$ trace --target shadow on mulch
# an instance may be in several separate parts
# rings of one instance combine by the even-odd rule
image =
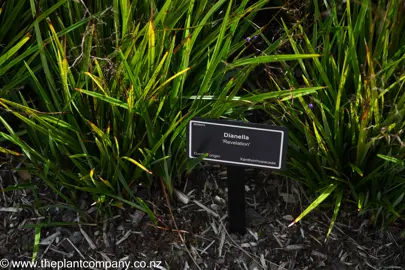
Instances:
[[[220,166],[209,166],[201,168],[186,178],[176,192],[171,204],[178,230],[172,220],[166,200],[161,192],[153,191],[148,195],[141,196],[149,205],[159,219],[157,228],[140,212],[130,207],[114,210],[112,217],[107,219],[98,218],[97,209],[91,206],[92,202],[86,195],[79,199],[83,209],[98,222],[83,225],[43,227],[41,231],[41,242],[37,259],[55,261],[78,261],[141,262],[142,269],[295,269],[404,269],[405,263],[404,257],[405,245],[400,236],[401,231],[393,226],[386,232],[380,232],[368,225],[368,220],[342,212],[328,240],[324,241],[330,222],[330,214],[320,213],[310,214],[296,225],[287,227],[295,217],[309,204],[298,184],[275,177],[268,173],[252,170],[247,170],[246,195],[248,233],[243,236],[230,235],[226,230],[227,216],[227,205],[226,172]],[[34,228],[24,228],[28,225],[51,222],[78,222],[78,217],[76,213],[65,208],[48,208],[43,216],[34,209],[34,198],[30,190],[14,190],[0,194],[0,258],[16,261],[31,260],[34,246]],[[0,175],[0,188],[23,183],[21,177],[10,170],[2,168]],[[53,193],[37,183],[39,199],[45,204],[52,204]],[[114,267],[109,269],[127,269]],[[91,269],[106,269],[95,267]]]

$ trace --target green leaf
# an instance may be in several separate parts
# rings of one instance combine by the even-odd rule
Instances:
[[[39,247],[41,232],[41,228],[40,226],[36,226],[35,229],[34,247],[33,249],[32,262],[36,261],[38,255]]]
[[[342,199],[343,193],[343,191],[339,190],[341,191],[338,191],[335,203],[335,206],[334,211],[330,225],[330,226],[327,233],[325,241],[328,238],[332,230],[338,215]]]
[[[277,98],[282,98],[282,101],[286,100],[290,100],[298,97],[315,93],[319,90],[325,89],[326,88],[321,86],[319,87],[299,88],[297,89],[269,92],[261,94],[258,94],[243,98],[244,101],[259,102],[261,102]]]
[[[2,65],[7,61],[22,47],[28,42],[31,36],[30,33],[19,42],[9,50],[1,55],[0,58],[0,74],[2,73],[1,68]]]
[[[118,99],[113,98],[102,94],[100,93],[90,91],[82,89],[74,89],[76,90],[87,95],[91,96],[106,102],[110,104],[115,105],[121,107],[125,109],[128,109],[128,104]]]
[[[286,61],[291,61],[305,59],[316,58],[321,56],[318,54],[301,54],[303,55],[297,54],[285,54],[283,55],[282,55],[259,56],[254,58],[241,59],[237,60],[233,63],[228,66],[228,69],[246,65],[250,65],[268,63]]]
[[[314,200],[301,214],[287,227],[290,227],[298,222],[309,213],[318,207],[320,203],[322,203],[325,199],[329,197],[329,196],[338,186],[338,184],[331,184],[316,198],[318,199]]]
[[[387,161],[397,164],[404,166],[404,161],[394,157],[380,154],[377,154],[377,156]]]

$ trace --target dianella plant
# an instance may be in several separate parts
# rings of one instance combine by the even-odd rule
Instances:
[[[23,88],[30,75],[25,66],[24,61],[30,63],[39,56],[38,46],[35,42],[35,37],[33,37],[34,19],[32,18],[30,5],[28,1],[20,0],[15,1],[0,1],[0,98],[17,98],[17,93],[12,89]],[[61,4],[57,4],[43,11],[41,15],[35,19],[38,23],[44,21],[48,15],[52,13]],[[11,122],[10,115],[1,109],[0,115]],[[0,153],[5,154],[15,153],[9,149],[0,148]],[[27,132],[23,130],[18,130],[17,134],[21,135]],[[40,66],[35,66],[34,71],[39,72]],[[5,138],[0,138],[0,144],[4,142]],[[0,131],[4,131],[4,127],[0,127]]]
[[[244,52],[246,31],[255,15],[269,1],[207,1],[184,1],[180,0],[152,1],[109,0],[105,1],[29,1],[23,2],[29,5],[30,27],[29,32],[35,42],[27,46],[24,51],[9,57],[8,61],[18,61],[21,71],[30,76],[22,82],[19,76],[7,83],[13,85],[25,85],[23,89],[10,86],[13,93],[10,98],[0,98],[0,107],[14,117],[11,122],[21,122],[26,135],[1,116],[0,121],[5,129],[0,136],[21,150],[12,153],[19,157],[31,174],[36,175],[71,205],[76,207],[77,191],[90,192],[98,205],[122,207],[126,204],[153,215],[144,201],[135,195],[141,184],[149,188],[156,178],[171,192],[173,188],[173,181],[195,166],[199,160],[189,161],[185,153],[185,133],[187,122],[195,116],[214,118],[226,117],[233,118],[242,111],[274,98],[288,99],[314,93],[323,87],[289,88],[256,95],[254,89],[244,89],[245,80],[256,66],[271,62],[318,58],[316,53],[277,55],[278,42],[274,43],[261,55],[250,55]],[[6,54],[14,47],[6,45]],[[25,53],[31,56],[27,61]]]
[[[327,86],[324,90],[319,91],[314,95],[299,98],[287,103],[279,103],[278,115],[282,116],[274,120],[290,129],[289,167],[285,174],[305,184],[316,198],[313,202],[293,223],[297,222],[323,202],[333,202],[335,206],[329,233],[337,217],[342,203],[354,204],[360,215],[364,215],[384,226],[403,218],[405,207],[404,201],[405,185],[405,152],[404,133],[405,95],[404,80],[405,38],[403,34],[405,21],[401,18],[405,8],[401,1],[352,1],[322,1],[322,7],[319,1],[312,1],[316,16],[310,26],[313,30],[305,33],[302,22],[292,27],[284,27],[295,53],[318,53],[323,56],[312,61],[300,60],[294,64],[283,64],[287,76],[286,83],[293,87],[304,85],[308,87]],[[300,77],[295,76],[298,69]]]
[[[29,32],[33,27],[30,20],[30,7],[25,2],[27,1],[1,1],[0,4],[0,66],[0,98],[10,94],[10,90],[14,87],[20,86],[21,83],[28,78],[29,74],[25,70],[22,60],[28,57],[29,53],[24,53],[25,46],[32,45],[33,38],[31,33]],[[46,15],[49,11],[45,11]],[[39,18],[39,21],[43,18]]]

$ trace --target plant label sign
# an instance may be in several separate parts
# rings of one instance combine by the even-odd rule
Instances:
[[[187,149],[188,157],[192,159],[204,156],[203,160],[227,165],[229,231],[232,233],[246,234],[245,205],[245,190],[244,167],[255,167],[276,170],[285,169],[288,133],[288,129],[282,127],[240,122],[240,121],[219,120],[195,118],[188,123],[187,130]]]
[[[255,167],[266,169],[279,170],[285,169],[288,134],[288,129],[283,127],[249,123],[237,121],[194,118],[188,123],[187,130],[187,152],[189,158],[197,158],[202,155],[207,154],[203,160],[228,165]]]

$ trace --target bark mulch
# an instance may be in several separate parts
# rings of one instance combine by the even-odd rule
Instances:
[[[220,166],[203,166],[187,177],[177,188],[169,207],[162,191],[139,192],[139,196],[147,202],[158,218],[159,223],[155,227],[142,212],[127,206],[122,209],[111,207],[111,218],[102,217],[90,197],[83,193],[77,200],[93,221],[78,226],[78,222],[83,223],[77,213],[66,207],[62,207],[61,199],[38,182],[36,186],[37,200],[30,188],[0,192],[0,258],[17,261],[31,260],[33,254],[35,229],[26,227],[40,223],[53,225],[41,228],[41,238],[37,258],[41,260],[60,261],[133,261],[156,262],[153,268],[144,267],[139,269],[242,269],[246,270],[261,269],[277,270],[286,269],[405,269],[405,244],[401,235],[405,226],[392,226],[385,232],[378,231],[367,218],[358,216],[356,211],[343,210],[329,238],[325,241],[331,216],[330,212],[320,211],[310,214],[296,225],[288,227],[291,222],[309,203],[299,185],[266,172],[247,170],[246,195],[246,214],[248,229],[245,236],[231,235],[227,229],[227,202],[226,171]],[[0,169],[0,189],[14,185],[38,181],[25,173],[19,173],[4,165]],[[35,207],[38,201],[47,207]],[[176,225],[170,213],[171,208]],[[109,269],[126,269],[115,267]]]

